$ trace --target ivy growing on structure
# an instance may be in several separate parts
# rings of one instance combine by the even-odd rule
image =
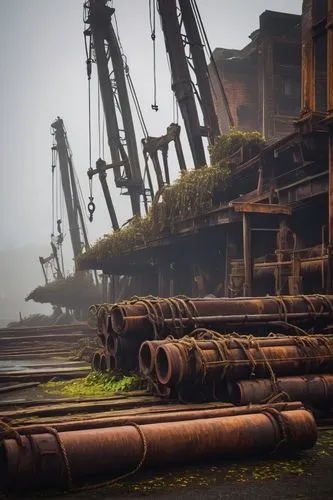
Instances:
[[[228,134],[224,134],[216,138],[214,144],[209,147],[211,166],[205,168],[182,171],[180,176],[171,186],[165,186],[156,198],[147,216],[143,218],[134,217],[125,228],[104,237],[96,242],[89,251],[79,257],[77,264],[83,268],[87,266],[92,262],[130,253],[136,248],[144,246],[151,240],[163,234],[175,232],[179,221],[199,216],[206,213],[218,205],[218,198],[217,193],[221,194],[226,188],[229,176],[234,166],[258,154],[264,145],[264,139],[259,132],[241,132],[233,128]]]

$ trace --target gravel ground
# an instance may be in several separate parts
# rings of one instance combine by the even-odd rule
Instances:
[[[151,500],[156,499],[237,499],[258,500],[329,499],[333,498],[333,430],[319,432],[318,442],[312,450],[288,457],[284,456],[264,457],[255,460],[245,459],[239,459],[231,462],[209,463],[174,469],[170,468],[168,472],[158,471],[138,474],[121,483],[102,488],[84,491],[77,493],[62,493],[58,494],[46,493],[23,496],[29,500],[41,498],[58,499],[79,499],[112,500],[128,498],[135,499],[147,498]],[[12,496],[3,496],[3,498],[15,498]]]

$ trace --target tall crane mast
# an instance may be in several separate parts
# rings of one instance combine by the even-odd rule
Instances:
[[[55,146],[52,147],[58,152],[59,166],[61,174],[61,180],[64,196],[69,226],[70,236],[75,260],[80,253],[81,253],[83,245],[89,247],[86,230],[81,207],[78,196],[72,160],[72,156],[64,126],[63,120],[58,117],[52,124],[51,126],[54,131],[55,141]],[[79,222],[80,220],[84,241],[82,245]]]
[[[203,167],[206,163],[205,154],[202,139],[206,135],[212,144],[216,136],[220,134],[217,116],[214,105],[209,77],[209,73],[204,51],[204,46],[197,20],[201,20],[195,0],[173,0],[157,0],[158,8],[160,14],[166,49],[169,56],[172,76],[172,85],[183,119],[190,146],[195,168]],[[196,75],[199,99],[204,121],[204,127],[200,126],[199,118],[195,100],[194,86],[191,79],[190,66]],[[186,55],[185,48],[186,44],[190,47],[191,63]],[[222,83],[218,75],[220,83],[222,98],[226,101]],[[182,35],[181,28],[184,24],[186,35]]]
[[[128,95],[123,57],[119,45],[111,20],[115,10],[107,5],[107,0],[88,0],[84,5],[86,13],[85,22],[90,26],[85,31],[87,54],[87,66],[88,76],[90,80],[91,72],[92,53],[97,66],[99,83],[105,117],[106,129],[111,156],[112,164],[104,167],[103,172],[105,178],[107,168],[112,168],[114,172],[115,183],[117,187],[123,187],[127,188],[131,201],[133,215],[140,215],[140,197],[144,193],[133,121]],[[124,137],[124,141],[120,136],[120,131],[116,111],[117,106],[121,114]],[[112,62],[113,80],[111,82],[109,63]],[[96,170],[102,172],[100,162]],[[124,166],[124,175],[121,174],[121,166]],[[111,219],[115,220],[115,214],[110,214]],[[110,212],[110,196],[108,206]],[[103,190],[105,195],[105,180]]]

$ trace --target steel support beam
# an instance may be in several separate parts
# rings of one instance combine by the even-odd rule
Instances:
[[[247,297],[251,296],[252,292],[252,263],[251,240],[251,228],[250,217],[248,213],[243,213],[243,245],[244,271],[244,275],[243,296]]]
[[[203,45],[192,8],[190,0],[179,0],[179,4],[182,14],[182,18],[185,28],[188,42],[190,46],[191,53],[198,86],[201,99],[201,104],[205,125],[208,130],[208,136],[211,143],[213,143],[215,138],[220,134],[217,116],[215,110],[210,85],[208,68],[204,52]]]
[[[172,75],[173,89],[180,108],[190,146],[195,168],[199,168],[206,165],[205,154],[201,134],[200,124],[195,101],[190,74],[186,58],[177,15],[176,4],[176,0],[158,0],[159,13],[160,13],[164,35],[166,48],[170,61]]]
[[[107,178],[106,169],[105,170],[106,164],[104,160],[100,159],[96,162],[96,169],[98,172],[101,185],[106,202],[110,217],[112,226],[114,231],[119,230],[119,226],[117,218],[111,197],[106,178]]]

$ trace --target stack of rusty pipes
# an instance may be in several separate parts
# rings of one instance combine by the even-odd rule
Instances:
[[[156,378],[159,384],[178,396],[181,401],[197,399],[230,401],[237,404],[260,403],[266,402],[273,398],[286,398],[290,400],[299,400],[307,405],[328,408],[333,404],[333,336],[310,336],[301,337],[273,336],[262,338],[229,335],[225,336],[212,332],[198,330],[190,337],[160,341],[147,341],[142,344],[139,355],[140,372],[146,377]]]
[[[164,338],[171,334],[178,337],[188,334],[196,328],[201,327],[211,328],[217,331],[224,332],[228,329],[244,327],[248,328],[262,326],[266,324],[288,324],[290,329],[290,325],[300,325],[306,329],[312,328],[320,331],[333,321],[333,296],[323,296],[319,295],[305,296],[290,296],[247,298],[223,298],[195,299],[174,297],[166,299],[152,298],[139,298],[134,301],[121,303],[113,306],[110,310],[112,329],[118,335],[137,335],[143,340],[152,340]]]
[[[110,313],[112,309],[112,304],[103,304],[95,307],[95,312],[97,320],[97,334],[102,347],[94,353],[92,361],[92,367],[94,371],[98,371],[104,373],[127,373],[138,370],[138,353],[141,342],[138,337],[132,338],[128,336],[124,337],[119,336],[113,331]]]
[[[165,299],[157,298],[139,298],[114,305],[106,304],[99,306],[97,312],[98,334],[102,344],[102,349],[95,353],[92,364],[94,369],[104,372],[130,372],[138,369],[138,352],[143,341],[148,340],[162,339],[170,335],[177,337],[183,337],[199,326],[213,327],[220,332],[233,331],[236,327],[239,332],[246,327],[259,333],[266,329],[283,325],[284,331],[296,333],[301,331],[300,327],[315,330],[321,330],[333,321],[333,296],[315,296],[298,296],[247,298],[192,299],[184,297],[173,297]],[[169,391],[165,391],[157,381],[153,386],[158,388],[157,393],[169,395]]]
[[[208,458],[225,458],[237,456],[271,453],[277,450],[290,451],[309,449],[314,446],[317,436],[315,421],[311,413],[301,407],[299,403],[285,404],[279,405],[199,411],[190,419],[186,412],[164,416],[149,415],[145,422],[124,421],[94,428],[75,428],[81,423],[75,422],[67,429],[25,427],[18,429],[14,432],[3,433],[0,451],[0,467],[2,473],[2,486],[8,489],[22,489],[61,488],[70,489],[85,482],[103,477],[116,480],[123,476],[136,472],[141,468],[148,468]]]
[[[90,314],[94,316],[96,320],[97,331],[97,335],[99,340],[100,348],[93,354],[92,361],[92,369],[103,373],[112,372],[112,361],[111,356],[109,350],[109,339],[110,335],[109,331],[111,327],[110,315],[109,313],[112,306],[111,304],[98,304],[100,305],[95,305],[90,308]]]

